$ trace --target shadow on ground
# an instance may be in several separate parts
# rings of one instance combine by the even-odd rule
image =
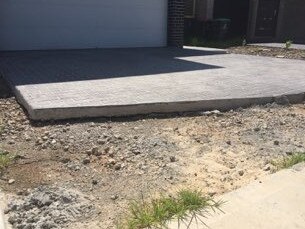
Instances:
[[[220,50],[213,50],[209,51],[171,48],[135,48],[133,49],[102,49],[80,50],[42,51],[32,51],[4,52],[0,53],[0,68],[7,80],[15,86],[21,85],[68,82],[77,81],[92,80],[112,78],[140,76],[151,76],[157,74],[202,70],[221,68],[220,66],[210,65],[186,60],[186,57],[225,54],[225,52]]]
[[[7,83],[0,74],[0,99],[3,98],[8,98],[13,96],[12,94],[12,90],[11,92],[10,88]]]

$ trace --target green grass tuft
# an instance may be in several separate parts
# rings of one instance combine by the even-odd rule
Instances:
[[[13,158],[11,155],[7,154],[6,154],[2,151],[0,149],[0,170],[1,170],[7,167],[12,162]]]
[[[182,221],[186,222],[188,218],[190,222],[195,218],[197,219],[197,216],[201,216],[205,217],[212,211],[220,210],[222,203],[221,201],[215,202],[212,198],[203,196],[202,192],[200,191],[180,190],[175,197],[162,197],[148,201],[133,201],[130,205],[129,212],[122,223],[117,227],[123,229],[130,229],[153,228],[166,228],[166,223],[171,220],[177,219],[178,221]]]
[[[283,159],[272,163],[276,168],[278,170],[289,168],[299,163],[304,162],[305,162],[305,153],[296,153],[292,155]]]
[[[287,40],[285,43],[285,49],[290,49],[291,45],[292,47],[293,41],[291,40]]]

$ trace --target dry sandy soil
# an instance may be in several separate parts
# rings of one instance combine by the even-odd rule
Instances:
[[[305,105],[280,106],[275,104],[226,112],[209,112],[187,113],[168,116],[160,116],[154,115],[112,120],[108,119],[74,120],[59,122],[31,122],[14,98],[0,99],[0,117],[2,121],[0,132],[0,148],[16,156],[14,162],[2,172],[0,183],[1,189],[13,199],[32,201],[38,187],[65,190],[76,192],[84,199],[89,200],[95,210],[91,214],[71,220],[55,223],[54,228],[112,228],[126,210],[128,202],[133,199],[146,198],[159,193],[170,193],[182,188],[199,188],[208,195],[218,195],[233,190],[270,173],[274,170],[270,162],[295,152],[305,152]],[[8,216],[26,219],[31,216],[24,213],[18,215],[8,212]],[[57,194],[51,193],[56,202],[60,201]],[[37,210],[32,214],[43,214],[44,210]],[[30,228],[37,228],[29,221]],[[21,205],[26,209],[26,204]]]
[[[250,55],[265,56],[281,58],[305,60],[305,50],[290,49],[280,48],[272,48],[268,47],[254,46],[250,45],[248,46],[244,46],[232,47],[228,49],[229,54],[230,53],[243,54]]]

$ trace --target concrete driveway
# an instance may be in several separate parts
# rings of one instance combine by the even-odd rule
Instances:
[[[19,101],[24,105],[32,119],[56,119],[103,116],[119,116],[157,112],[172,112],[217,109],[227,109],[259,103],[273,102],[274,96],[297,94],[305,92],[305,62],[298,60],[287,60],[274,58],[226,54],[223,50],[205,49],[148,48],[141,48],[137,49],[114,49],[12,52],[0,52],[0,69],[2,73],[12,86]],[[292,97],[296,100],[302,100],[305,96]]]

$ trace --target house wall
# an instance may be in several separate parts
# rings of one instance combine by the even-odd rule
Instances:
[[[250,0],[250,15],[248,29],[248,40],[256,42],[267,42],[271,41],[280,42],[284,42],[288,40],[292,40],[296,43],[305,43],[305,0],[281,0],[280,5],[278,18],[276,32],[276,36],[272,39],[267,39],[255,37],[255,31],[257,12],[259,0]]]
[[[213,19],[213,12],[214,0],[197,0],[196,3],[196,9],[195,16],[196,14],[196,19],[200,21],[205,21]]]
[[[168,0],[168,46],[170,46],[183,47],[184,39],[184,9],[185,11],[184,4],[184,0]]]
[[[214,18],[226,18],[231,20],[230,27],[230,32],[232,36],[245,36],[247,30],[247,26],[249,14],[249,0],[215,0],[214,9]]]
[[[305,0],[282,0],[282,2],[280,8],[280,12],[277,31],[277,40],[280,41],[284,41],[291,40],[298,43],[305,43]]]

